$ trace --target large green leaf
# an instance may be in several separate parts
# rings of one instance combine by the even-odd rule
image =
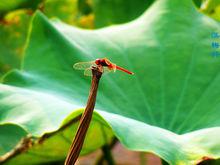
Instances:
[[[210,37],[211,33],[220,30],[220,24],[197,12],[191,0],[157,0],[144,15],[132,22],[123,25],[110,27],[97,30],[81,30],[59,22],[52,22],[46,19],[42,14],[38,13],[34,17],[22,67],[20,71],[14,71],[4,77],[4,84],[0,85],[1,107],[0,120],[2,125],[6,123],[14,123],[30,134],[39,137],[45,133],[56,131],[58,134],[49,133],[50,137],[45,139],[42,143],[36,142],[32,148],[8,161],[8,164],[23,163],[30,159],[37,163],[63,159],[69,143],[65,144],[64,139],[71,140],[71,131],[76,129],[75,123],[63,130],[65,123],[70,123],[81,113],[78,109],[85,106],[91,78],[83,76],[83,73],[72,69],[72,65],[76,62],[92,60],[99,57],[107,57],[118,64],[126,67],[135,72],[133,77],[120,72],[103,76],[100,86],[97,100],[96,113],[87,138],[83,153],[91,151],[108,141],[112,137],[109,125],[113,132],[124,145],[131,150],[153,152],[171,164],[194,164],[208,158],[220,158],[220,143],[218,139],[220,132],[219,108],[220,94],[219,86],[220,78],[219,74],[220,58],[214,58],[210,55],[213,50],[211,46],[212,39]],[[65,129],[68,133],[68,137],[60,138]],[[106,129],[96,129],[103,125]],[[6,131],[3,136],[11,136]],[[48,154],[50,159],[44,158]],[[62,123],[66,116],[69,117]]]
[[[127,22],[133,20],[139,16],[151,5],[154,0],[135,0],[137,1],[131,0],[125,0],[127,1],[121,0],[110,0],[112,1],[106,0],[92,0],[92,5],[91,5],[95,16],[95,20],[94,21],[95,27],[103,27],[109,25],[122,23]]]

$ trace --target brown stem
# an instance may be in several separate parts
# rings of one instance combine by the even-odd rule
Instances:
[[[92,70],[92,80],[89,97],[88,98],[87,105],[83,114],[80,120],[80,123],[75,137],[72,143],[66,159],[65,161],[65,165],[74,165],[79,155],[82,148],[87,131],[91,120],[96,100],[97,91],[98,87],[99,81],[102,75],[102,68],[100,67],[93,67]]]

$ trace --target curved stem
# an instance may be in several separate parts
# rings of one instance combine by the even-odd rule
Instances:
[[[75,137],[72,143],[66,159],[65,161],[65,165],[74,165],[77,159],[78,158],[83,145],[86,134],[89,127],[95,105],[97,92],[100,78],[101,78],[102,74],[102,68],[97,67],[93,67],[92,70],[92,81],[91,85],[90,92],[85,110],[80,120],[80,123]]]

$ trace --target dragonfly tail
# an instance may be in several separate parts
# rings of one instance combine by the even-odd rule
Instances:
[[[124,72],[128,74],[134,74],[134,73],[123,68],[122,67],[116,66],[116,69]]]

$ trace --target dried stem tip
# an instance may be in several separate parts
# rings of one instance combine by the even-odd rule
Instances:
[[[65,164],[66,165],[74,165],[77,159],[78,158],[83,145],[86,134],[89,127],[90,122],[92,118],[93,111],[95,106],[97,91],[99,83],[99,81],[102,75],[103,71],[102,67],[98,67],[92,67],[92,81],[89,95],[86,107],[84,112],[80,120],[80,123],[75,137],[72,143],[66,159]]]

